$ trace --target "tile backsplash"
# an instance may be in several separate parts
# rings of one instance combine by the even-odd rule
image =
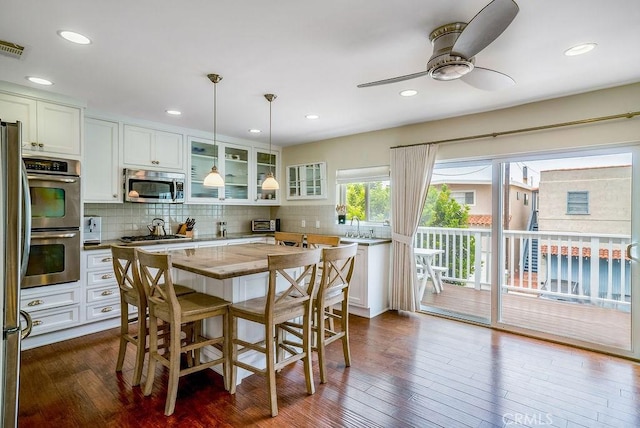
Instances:
[[[134,203],[114,204],[94,204],[86,203],[84,207],[84,216],[102,216],[102,240],[114,240],[124,236],[149,234],[147,227],[154,218],[162,218],[165,222],[166,232],[172,234],[176,232],[179,224],[185,221],[188,217],[197,219],[196,228],[198,234],[202,236],[215,236],[217,232],[217,222],[226,221],[228,234],[251,233],[251,219],[270,219],[280,218],[281,230],[286,231],[304,233],[327,234],[343,236],[348,232],[356,232],[356,224],[338,224],[334,205],[294,205],[274,207],[254,206],[169,204],[138,204]],[[375,237],[388,238],[392,235],[389,226],[366,226],[361,223],[360,232],[367,233],[373,228]]]
[[[84,204],[84,216],[102,216],[102,240],[113,240],[125,236],[149,234],[147,227],[154,218],[162,218],[165,222],[165,228],[168,234],[176,233],[179,224],[184,222],[188,217],[195,218],[197,234],[204,236],[214,236],[217,232],[217,222],[226,220],[228,234],[251,232],[251,220],[259,218],[270,218],[270,207],[213,205],[161,204],[146,204],[125,203],[121,204]]]

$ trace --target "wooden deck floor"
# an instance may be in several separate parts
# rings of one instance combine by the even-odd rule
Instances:
[[[513,293],[509,293],[503,296],[503,322],[517,326],[623,349],[629,350],[631,346],[631,313],[582,303],[565,302]],[[426,306],[450,312],[469,315],[476,318],[490,319],[490,291],[457,286],[445,283],[443,293],[433,294],[431,286],[426,290],[422,303]]]

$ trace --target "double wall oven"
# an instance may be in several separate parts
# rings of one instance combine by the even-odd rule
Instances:
[[[27,173],[31,203],[31,219],[32,223],[31,246],[26,275],[22,287],[32,287],[76,281],[80,279],[80,243],[81,205],[80,162],[76,160],[62,159],[24,154],[23,158]]]

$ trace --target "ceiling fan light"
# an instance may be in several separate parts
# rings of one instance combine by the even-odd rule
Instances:
[[[203,186],[208,187],[224,187],[224,181],[222,177],[219,173],[217,168],[214,164],[209,174],[204,178]]]
[[[443,81],[448,81],[458,79],[470,72],[474,69],[473,63],[466,61],[452,61],[439,66],[437,66],[430,70],[430,75],[433,79]]]
[[[266,177],[262,184],[262,190],[279,190],[279,184],[276,180],[272,172],[268,172]]]

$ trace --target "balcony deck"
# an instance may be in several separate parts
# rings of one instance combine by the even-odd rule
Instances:
[[[622,311],[599,307],[584,303],[565,302],[508,292],[503,298],[503,321],[509,324],[536,330],[624,349],[631,349],[631,313]],[[490,291],[458,286],[445,283],[443,292],[435,295],[430,283],[422,301],[423,305],[486,319],[490,319]]]

